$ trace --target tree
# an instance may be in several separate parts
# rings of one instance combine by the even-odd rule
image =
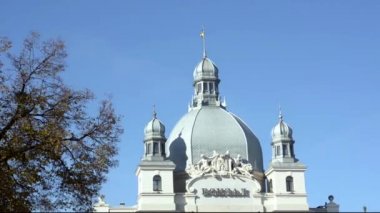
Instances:
[[[67,209],[77,211],[84,211],[91,210],[92,200],[98,194],[101,185],[106,179],[105,175],[111,167],[116,166],[117,162],[114,158],[117,153],[117,143],[122,132],[120,121],[120,116],[116,115],[110,99],[103,100],[96,115],[90,115],[86,110],[86,104],[95,98],[90,91],[86,90],[77,91],[66,86],[59,76],[65,69],[65,62],[66,54],[64,42],[58,39],[54,39],[42,42],[37,33],[31,33],[24,41],[20,54],[11,54],[12,45],[11,41],[4,37],[0,37],[0,211],[30,211],[35,210],[50,211]]]

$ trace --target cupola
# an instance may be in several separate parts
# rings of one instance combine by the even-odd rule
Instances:
[[[194,80],[193,82],[194,90],[194,95],[192,101],[191,108],[198,108],[204,106],[220,106],[225,107],[220,103],[219,90],[219,86],[220,80],[218,76],[218,72],[219,72],[217,67],[213,61],[207,57],[206,53],[205,42],[205,32],[202,30],[201,35],[203,42],[203,57],[199,63],[196,66],[193,72],[193,76]]]
[[[288,124],[284,122],[283,117],[281,111],[279,115],[279,120],[277,124],[273,127],[272,132],[272,138],[273,140],[280,139],[287,139],[292,140],[292,133],[293,133],[292,129]]]
[[[193,74],[194,80],[194,84],[202,80],[215,80],[219,81],[218,76],[218,69],[214,62],[210,59],[208,57],[204,57],[197,65],[194,70]]]
[[[276,161],[287,162],[295,162],[294,143],[293,137],[292,135],[293,131],[289,125],[285,123],[282,114],[282,113],[280,109],[278,123],[273,127],[272,132],[272,159]]]
[[[144,132],[144,142],[145,140],[156,139],[166,139],[165,136],[165,127],[162,122],[158,119],[157,120],[157,115],[155,111],[153,114],[153,119],[150,121],[148,123],[145,127]]]
[[[151,121],[149,121],[144,130],[144,138],[145,150],[144,159],[149,160],[161,160],[165,159],[165,145],[166,141],[165,132],[165,127],[163,123],[158,119],[157,120],[157,115],[155,111],[153,113],[153,117]]]

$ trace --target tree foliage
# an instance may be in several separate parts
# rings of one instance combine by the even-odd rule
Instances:
[[[65,85],[59,75],[64,71],[66,54],[64,43],[58,39],[41,41],[37,33],[31,33],[25,40],[18,54],[11,53],[12,42],[5,38],[0,36],[0,211],[30,211],[35,210],[50,211],[66,209],[81,211],[91,210],[92,199],[97,195],[101,185],[105,180],[105,175],[111,167],[115,166],[117,162],[114,157],[117,153],[117,143],[123,130],[120,125],[120,116],[116,115],[110,99],[102,101],[96,115],[90,115],[86,110],[86,105],[94,98],[92,93],[87,90],[78,91],[70,88]]]

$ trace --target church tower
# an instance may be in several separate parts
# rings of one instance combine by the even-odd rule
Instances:
[[[166,158],[165,149],[166,138],[165,135],[165,127],[157,117],[155,111],[153,114],[153,118],[146,126],[144,132],[144,154],[135,174],[138,178],[138,198],[137,211],[153,211],[159,209],[165,211],[175,211],[176,206],[175,205],[173,183],[173,171],[175,167],[174,163]]]
[[[288,210],[295,211],[308,211],[307,197],[305,183],[305,176],[306,166],[301,163],[296,159],[294,150],[293,129],[285,123],[281,112],[280,110],[278,122],[272,130],[272,159],[268,169],[265,173],[268,182],[267,187],[268,194],[273,196],[277,202],[274,202],[270,209],[266,209],[269,211],[274,211],[279,210],[284,211]]]

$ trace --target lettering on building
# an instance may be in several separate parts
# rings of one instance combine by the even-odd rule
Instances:
[[[209,188],[211,189],[206,188],[202,188],[202,194],[206,197],[250,197],[250,191],[246,189],[242,188],[241,190],[225,188]]]

